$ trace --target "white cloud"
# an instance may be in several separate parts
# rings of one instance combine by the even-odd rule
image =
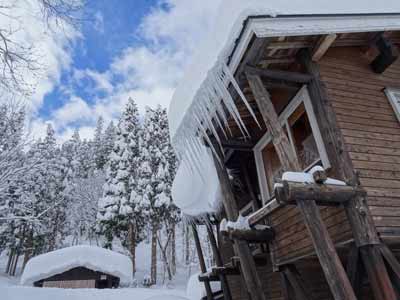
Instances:
[[[96,31],[102,34],[104,33],[104,19],[102,13],[99,11],[97,11],[94,16],[94,22],[93,26]]]
[[[91,69],[75,70],[73,79],[77,82],[87,79],[94,83],[92,87],[95,91],[101,91],[105,93],[104,97],[90,100],[94,104],[88,105],[83,99],[73,96],[74,92],[65,88],[71,95],[70,99],[64,106],[53,112],[51,120],[60,136],[60,140],[64,140],[73,133],[72,123],[82,123],[81,134],[89,137],[93,132],[93,127],[98,117],[103,116],[106,121],[115,120],[129,97],[135,99],[142,113],[146,105],[153,106],[160,104],[167,108],[175,87],[182,75],[184,69],[200,42],[210,29],[220,0],[189,1],[185,0],[163,0],[143,19],[139,28],[135,30],[145,41],[142,45],[128,47],[114,58],[108,71],[101,73]],[[66,66],[59,66],[54,71],[54,80],[50,81],[45,91],[50,90],[60,74],[60,69]],[[99,13],[95,17],[99,31],[104,27],[103,16]],[[42,128],[43,120],[39,120],[33,124],[39,133]],[[69,65],[68,53],[64,53],[67,57],[67,65]],[[117,84],[112,80],[118,78]]]

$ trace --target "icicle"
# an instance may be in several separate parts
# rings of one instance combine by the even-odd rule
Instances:
[[[204,94],[203,92],[201,95],[201,97],[202,101],[199,101],[199,104],[207,114],[210,120],[211,120],[211,124],[213,125],[212,120],[214,118],[219,128],[220,128],[224,135],[226,139],[228,138],[224,128],[223,127],[220,120],[218,118],[217,110],[213,108],[210,108],[207,106],[206,99],[208,99]],[[210,99],[209,101],[211,105],[213,104]],[[214,117],[211,116],[213,113]],[[214,130],[215,132],[217,131],[215,130]]]
[[[225,112],[222,105],[221,106],[220,100],[217,96],[216,98],[217,93],[214,88],[214,91],[212,91],[211,87],[207,87],[207,90],[206,90],[209,95],[209,97],[213,102],[216,107],[216,111],[219,112],[219,116],[220,115],[225,126],[225,128],[227,128],[229,132],[230,136],[233,136],[232,132],[227,120]]]
[[[254,112],[246,98],[236,81],[233,75],[228,66],[224,63],[222,66],[224,72],[228,77],[230,80],[230,81],[242,100],[246,106],[248,110],[259,127],[260,128],[262,128],[258,121]]]
[[[205,117],[205,120],[207,120],[208,126],[209,128],[212,132],[218,143],[222,150],[222,146],[221,141],[210,116],[210,113],[206,108],[202,107],[201,101],[200,103],[199,101],[198,108],[201,110]]]
[[[201,123],[199,119],[195,116],[194,116],[197,121],[199,125],[199,127],[202,132],[204,137],[209,144],[212,151],[215,156],[220,164],[222,164],[222,163],[218,154],[217,153],[213,143],[212,143],[207,134],[207,133]]]
[[[239,112],[238,112],[233,100],[229,94],[228,92],[228,95],[224,93],[224,88],[220,78],[216,75],[215,82],[215,87],[226,106],[228,110],[234,119],[238,126],[243,136],[246,137],[247,129],[246,129],[240,116]],[[246,132],[245,134],[244,130],[243,132],[244,129]]]

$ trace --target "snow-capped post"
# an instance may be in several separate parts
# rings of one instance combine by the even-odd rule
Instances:
[[[358,176],[354,172],[354,167],[348,152],[343,149],[344,139],[340,131],[323,81],[320,75],[320,69],[318,64],[312,61],[311,55],[308,49],[302,49],[297,55],[298,60],[304,67],[307,73],[314,77],[307,86],[311,101],[319,123],[324,143],[331,146],[327,148],[329,157],[331,164],[335,166],[335,175],[346,180],[350,185],[358,186]],[[374,295],[376,299],[396,299],[395,292],[391,283],[388,272],[381,254],[379,250],[382,246],[370,211],[367,204],[366,194],[359,194],[344,205],[346,214],[351,226],[356,245],[358,247],[369,278]]]
[[[297,206],[301,212],[307,228],[313,242],[314,247],[333,295],[336,300],[356,300],[354,292],[326,227],[322,220],[319,209],[314,201],[297,201]],[[300,165],[285,133],[278,120],[278,116],[268,93],[259,75],[245,73],[253,94],[264,120],[268,130],[271,134],[275,150],[285,171],[301,171]]]

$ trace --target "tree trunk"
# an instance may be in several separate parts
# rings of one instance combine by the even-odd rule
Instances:
[[[136,257],[136,235],[134,225],[131,223],[129,223],[128,231],[129,249],[130,254],[132,262],[132,270],[133,276],[135,276],[136,270],[136,261],[135,263]]]
[[[189,234],[189,230],[188,226],[186,226],[185,231],[185,264],[188,265],[190,264],[190,243]]]
[[[171,251],[172,249],[171,257],[172,272],[174,276],[176,273],[176,234],[175,229],[176,231],[176,225],[174,224],[173,223],[171,227],[172,232],[171,243]]]
[[[152,229],[151,249],[151,278],[152,284],[156,284],[157,282],[157,234],[158,228],[154,223]]]
[[[15,250],[13,247],[11,250],[10,248],[9,256],[6,268],[6,274],[10,274],[11,266],[13,259],[15,251]]]
[[[22,271],[23,271],[26,265],[26,264],[30,258],[32,254],[33,248],[33,233],[30,229],[27,235],[27,239],[25,245],[25,250],[23,263],[22,267]]]

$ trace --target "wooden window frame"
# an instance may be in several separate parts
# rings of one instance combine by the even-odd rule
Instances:
[[[289,135],[289,141],[295,151],[295,146],[290,127],[288,123],[288,119],[297,108],[302,104],[304,105],[305,109],[317,147],[320,158],[304,170],[308,170],[311,166],[320,161],[325,169],[327,169],[331,167],[316,117],[314,112],[309,94],[306,85],[304,85],[289,103],[279,116],[279,121],[282,127],[286,128]],[[261,194],[262,202],[264,205],[271,200],[272,194],[269,190],[264,164],[262,153],[263,149],[272,141],[271,135],[268,131],[264,135],[254,147],[253,150],[255,157],[258,179]]]
[[[400,88],[386,88],[384,91],[390,103],[399,122],[400,122]]]

